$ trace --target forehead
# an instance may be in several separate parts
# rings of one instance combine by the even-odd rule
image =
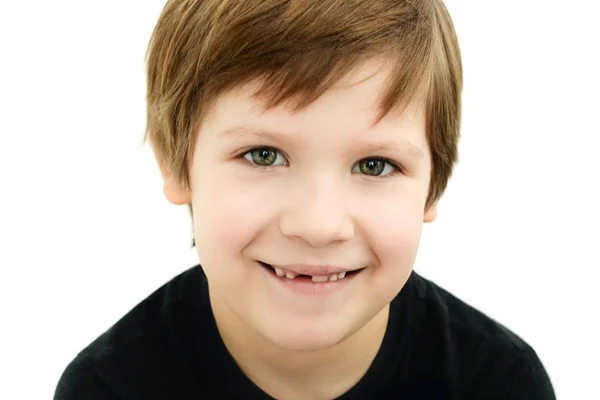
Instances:
[[[304,109],[295,110],[292,103],[280,105],[271,109],[266,109],[264,100],[254,95],[260,87],[260,81],[249,82],[225,93],[218,98],[207,115],[203,125],[210,127],[212,132],[229,132],[241,126],[250,127],[257,127],[262,130],[276,132],[283,130],[289,134],[297,133],[306,135],[306,132],[345,132],[345,140],[351,140],[353,136],[369,135],[371,139],[390,139],[396,133],[402,135],[401,139],[408,140],[419,150],[426,154],[427,150],[425,130],[425,106],[424,95],[417,96],[404,108],[390,111],[381,121],[377,121],[381,97],[385,89],[390,71],[384,62],[373,60],[359,66],[333,85],[322,95]]]

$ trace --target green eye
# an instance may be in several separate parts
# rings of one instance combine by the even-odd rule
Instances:
[[[352,172],[372,176],[384,176],[394,172],[398,169],[389,162],[383,159],[373,158],[367,158],[359,161],[354,167]]]
[[[258,166],[268,167],[278,165],[285,164],[285,159],[278,151],[268,148],[259,148],[250,151],[245,154],[244,158],[250,162]]]

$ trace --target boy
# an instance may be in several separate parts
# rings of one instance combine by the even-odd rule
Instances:
[[[505,328],[412,271],[423,222],[431,222],[456,160],[461,108],[462,71],[459,49],[450,17],[440,0],[201,0],[168,1],[151,39],[148,56],[148,134],[164,179],[164,193],[170,202],[192,208],[196,246],[202,264],[180,275],[151,295],[77,356],[62,376],[55,399],[554,399],[549,379],[534,350]]]

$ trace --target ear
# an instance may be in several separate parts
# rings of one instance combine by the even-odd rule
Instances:
[[[191,203],[191,191],[182,183],[177,180],[160,157],[158,157],[155,152],[155,157],[163,179],[163,193],[168,201],[175,205],[183,205]]]
[[[428,223],[432,222],[436,219],[437,215],[437,202],[435,202],[429,206],[425,211],[423,221],[424,223]]]

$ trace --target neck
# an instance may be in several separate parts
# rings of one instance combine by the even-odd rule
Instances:
[[[321,350],[310,352],[302,352],[285,349],[275,345],[256,332],[250,330],[229,310],[218,306],[219,302],[214,299],[213,310],[220,334],[227,349],[243,372],[260,388],[274,398],[297,399],[329,399],[338,397],[350,389],[364,376],[378,352],[384,337],[389,315],[389,306],[385,308],[357,332],[334,346]]]

